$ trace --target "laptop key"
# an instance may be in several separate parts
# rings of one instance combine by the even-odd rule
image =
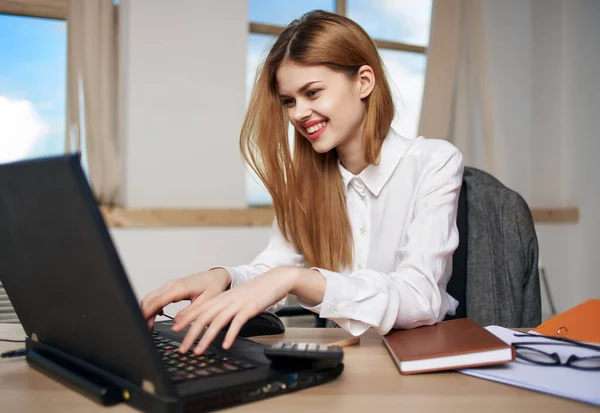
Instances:
[[[224,363],[223,363],[222,367],[227,370],[231,371],[235,371],[240,369],[239,367],[233,364],[231,364],[226,362]]]
[[[226,371],[218,367],[208,367],[207,369],[209,372],[216,373],[220,374],[225,372]]]
[[[179,343],[157,337],[155,337],[155,343],[169,374],[174,382],[179,382],[233,372],[256,367],[255,365],[244,360],[240,360],[226,356],[222,356],[211,351],[207,351],[200,355],[196,355],[191,352],[182,354],[177,351]]]

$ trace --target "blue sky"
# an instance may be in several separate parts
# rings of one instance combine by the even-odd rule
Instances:
[[[28,156],[61,152],[64,146],[66,81],[66,25],[64,21],[0,15],[0,119],[4,125],[0,130],[0,162],[8,160],[8,151],[23,155],[24,150]]]
[[[382,39],[422,45],[426,45],[428,41],[429,23],[431,12],[431,0],[347,0],[347,11],[348,17],[354,20],[364,28],[372,37]],[[334,11],[335,0],[249,0],[249,15],[250,21],[284,26],[288,24],[295,18],[299,17],[304,13],[316,9]]]

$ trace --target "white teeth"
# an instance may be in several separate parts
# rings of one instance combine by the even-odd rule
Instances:
[[[319,123],[310,127],[306,128],[307,132],[310,134],[314,133],[319,130],[326,125],[326,122],[323,122]]]

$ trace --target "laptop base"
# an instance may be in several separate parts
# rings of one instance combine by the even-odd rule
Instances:
[[[81,367],[74,364],[57,354],[41,353],[32,349],[28,342],[28,350],[26,356],[27,361],[30,366],[44,374],[58,381],[99,404],[107,406],[118,404],[123,401],[123,396],[122,392],[116,385]]]
[[[100,405],[109,406],[124,402],[141,411],[172,412],[208,412],[293,392],[334,380],[342,373],[345,365],[341,364],[334,368],[320,369],[302,368],[282,369],[277,377],[272,377],[268,380],[240,385],[225,391],[197,398],[193,397],[185,401],[169,398],[165,398],[147,392],[130,382],[105,371],[52,347],[26,338],[27,351],[26,360],[30,366]]]

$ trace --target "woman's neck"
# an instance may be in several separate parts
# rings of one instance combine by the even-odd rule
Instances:
[[[365,158],[364,148],[362,141],[362,127],[356,135],[345,142],[337,146],[336,149],[338,156],[344,168],[351,172],[352,174],[357,175],[365,169],[369,165]]]

